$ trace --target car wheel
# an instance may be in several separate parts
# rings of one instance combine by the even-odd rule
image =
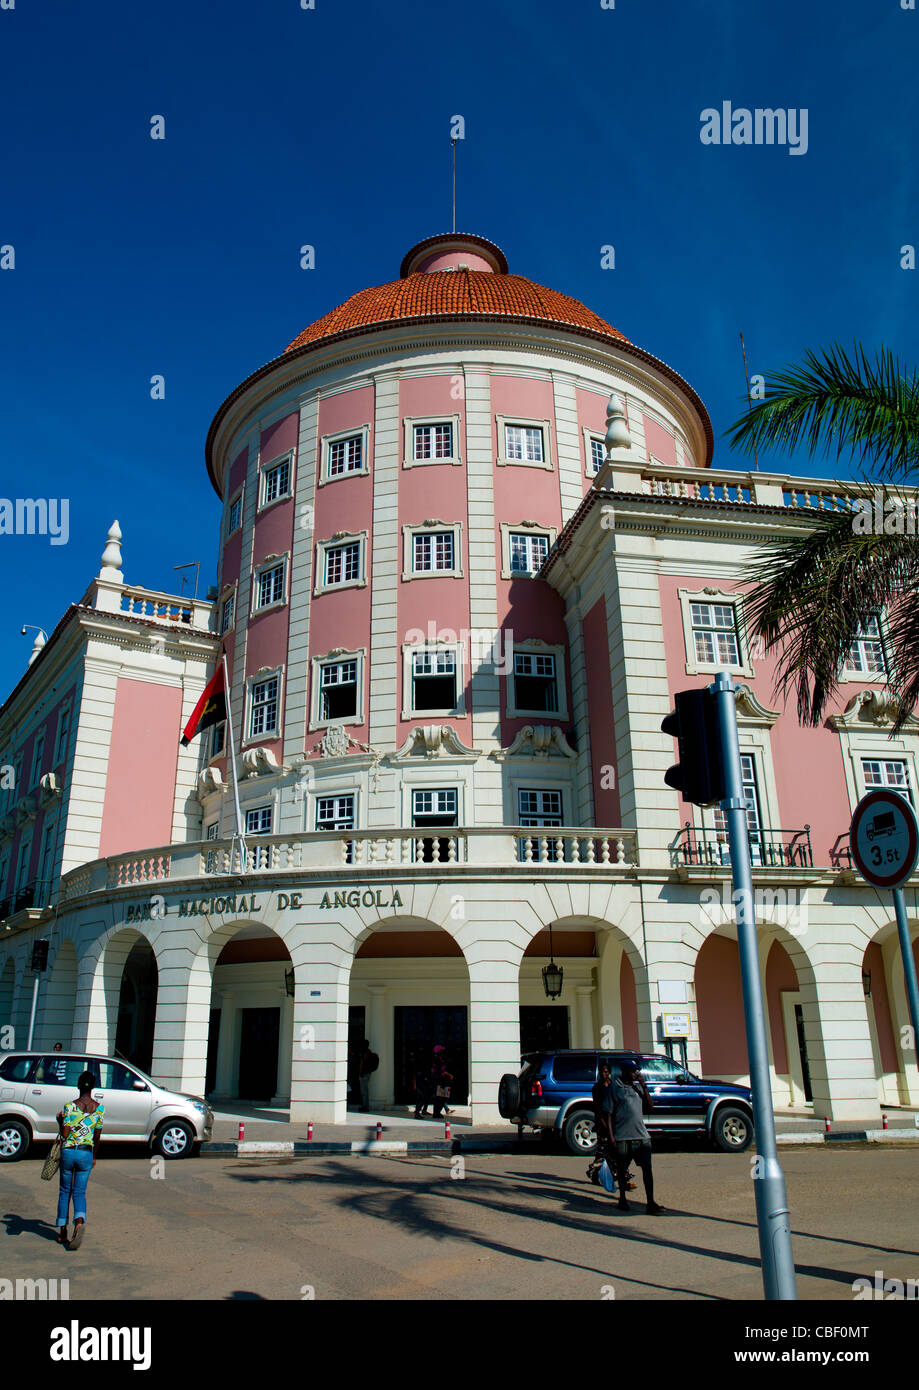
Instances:
[[[594,1115],[590,1110],[574,1110],[567,1118],[564,1125],[563,1136],[568,1149],[573,1153],[580,1156],[593,1154],[597,1147],[597,1139]]]
[[[16,1120],[5,1120],[0,1122],[0,1161],[7,1162],[16,1161],[24,1157],[30,1147],[31,1139],[30,1131],[26,1125]]]
[[[154,1151],[166,1158],[171,1159],[186,1158],[191,1152],[196,1137],[192,1128],[185,1121],[175,1120],[166,1123],[157,1132],[154,1142]]]
[[[751,1117],[744,1111],[726,1107],[716,1113],[712,1130],[712,1140],[721,1151],[739,1153],[747,1149],[753,1138],[754,1129]]]
[[[520,1093],[519,1078],[513,1074],[506,1074],[501,1077],[499,1085],[498,1100],[499,1113],[503,1119],[513,1119],[518,1113],[520,1102]]]

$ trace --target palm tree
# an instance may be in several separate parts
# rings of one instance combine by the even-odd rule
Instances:
[[[893,732],[900,729],[919,698],[919,545],[915,497],[904,497],[901,485],[919,482],[919,373],[906,374],[891,351],[882,348],[872,362],[858,343],[850,356],[836,343],[821,353],[807,352],[802,366],[788,366],[772,378],[764,397],[726,431],[732,444],[747,453],[766,447],[851,457],[861,476],[856,488],[839,484],[839,493],[862,500],[808,513],[810,531],[771,543],[750,571],[756,587],[745,601],[749,630],[769,648],[778,648],[777,690],[796,692],[799,720],[814,727],[820,723],[861,623],[872,613],[888,612],[887,687],[898,709]],[[887,518],[879,534],[874,505],[880,487]]]

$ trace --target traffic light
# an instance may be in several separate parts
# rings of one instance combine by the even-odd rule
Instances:
[[[725,778],[721,755],[716,696],[712,690],[703,688],[675,693],[675,711],[662,720],[661,729],[678,740],[679,763],[667,770],[664,779],[667,785],[681,792],[684,801],[701,806],[715,805],[726,797]]]
[[[49,949],[49,944],[48,940],[40,940],[33,942],[31,969],[36,972],[42,972],[46,970],[48,961]]]

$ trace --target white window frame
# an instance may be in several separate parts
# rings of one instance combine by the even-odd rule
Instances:
[[[323,435],[320,441],[320,455],[319,486],[369,474],[370,470],[369,451],[370,423],[360,425]],[[361,467],[338,474],[329,474],[331,444],[355,437],[361,437]]]
[[[497,453],[496,462],[498,466],[516,466],[541,469],[553,471],[551,436],[551,423],[549,419],[542,419],[496,414],[495,418],[497,426]],[[534,460],[507,458],[506,453],[506,426],[536,429],[542,430],[543,459],[538,461]]]
[[[464,575],[462,563],[462,524],[444,522],[437,520],[430,520],[420,524],[407,524],[402,526],[403,542],[403,561],[402,580],[406,582],[418,579],[445,578],[458,578]],[[425,535],[433,535],[440,533],[453,533],[453,566],[448,569],[414,570],[414,545],[416,536]]]
[[[221,596],[218,618],[218,635],[222,636],[235,629],[237,614],[236,600],[237,596],[237,587],[236,582],[225,588]],[[223,619],[225,606],[230,601],[233,606],[229,623],[225,627]]]
[[[606,460],[597,470],[592,468],[592,445],[594,441],[599,442],[605,455],[606,447],[605,432],[594,430],[584,425],[582,432],[584,443],[585,465],[585,477],[595,479],[601,472]]]
[[[252,587],[252,617],[258,616],[285,606],[288,600],[289,554],[266,556],[253,570]],[[280,598],[263,605],[259,603],[261,580],[262,575],[282,567],[282,594]]]
[[[314,596],[326,593],[335,593],[350,588],[367,586],[367,550],[368,532],[364,530],[359,532],[337,532],[332,537],[316,542],[316,556]],[[325,583],[326,567],[326,559],[328,551],[355,543],[359,544],[359,577],[336,584]]]
[[[29,786],[30,791],[36,787],[41,777],[41,768],[43,763],[46,738],[45,729],[43,725],[36,733],[33,743],[31,762],[31,770]]]
[[[326,833],[333,834],[358,828],[357,817],[358,795],[356,790],[316,791],[315,796],[314,828],[317,833]],[[346,798],[350,799],[352,803],[351,817],[351,825],[338,827],[320,825],[320,802],[325,801],[333,801],[338,802]],[[343,818],[336,816],[335,820]]]
[[[509,670],[505,676],[506,696],[506,717],[511,718],[526,716],[538,717],[547,722],[564,722],[568,720],[567,685],[564,647],[560,645],[550,645],[539,639],[527,639],[514,642],[511,654]],[[555,662],[558,709],[554,711],[546,710],[534,710],[516,705],[515,656],[525,653],[543,656],[554,655]]]
[[[229,499],[227,508],[226,539],[233,535],[242,528],[244,518],[245,490],[244,482]],[[237,526],[230,526],[234,504],[239,501],[239,522]]]
[[[56,861],[58,823],[56,819],[43,825],[36,880],[36,899],[34,906],[45,907],[50,899]],[[46,863],[48,867],[47,879],[45,874]]]
[[[53,769],[66,762],[70,747],[70,740],[72,731],[73,703],[68,701],[59,711],[57,727],[55,736]],[[64,747],[61,751],[61,741],[63,735],[65,742]],[[66,717],[66,725],[62,730],[62,724]]]
[[[246,732],[242,746],[246,747],[280,739],[283,733],[284,667],[278,666],[255,674],[247,678],[246,685],[245,727]],[[254,687],[276,678],[278,681],[277,704],[277,721],[274,729],[266,729],[258,733],[251,732],[254,709]]]
[[[295,485],[294,472],[295,450],[290,449],[259,465],[258,482],[259,514],[284,501],[289,501],[293,498]],[[286,463],[288,467],[287,490],[270,499],[266,496],[268,485],[268,475]]]
[[[226,736],[227,730],[227,720],[220,720],[205,731],[207,737],[208,759],[209,764],[224,758],[228,755]],[[222,743],[219,750],[214,751],[214,743],[219,729],[223,729]]]
[[[205,827],[204,839],[208,842],[212,842],[219,839],[219,820],[214,820]]]
[[[244,823],[246,836],[266,836],[274,833],[274,806],[272,801],[255,806],[245,807],[244,812],[245,819]],[[269,825],[267,829],[254,829],[250,827],[249,820],[250,816],[261,815],[267,811],[269,818]]]
[[[29,882],[28,875],[33,843],[33,836],[31,832],[21,839],[18,850],[16,871],[12,886],[12,894],[17,894],[23,890]]]
[[[898,750],[892,753],[886,747],[883,751],[877,749],[867,753],[861,750],[858,756],[858,774],[863,796],[872,791],[883,790],[895,792],[902,795],[899,788],[890,784],[868,784],[865,777],[864,763],[869,760],[883,763],[898,763],[904,766],[908,789],[911,795],[905,798],[916,812],[917,808],[917,793],[919,793],[919,784],[916,780],[916,771],[913,757],[908,756],[906,752]]]
[[[402,464],[403,468],[438,466],[441,465],[462,465],[462,459],[459,448],[460,415],[447,413],[420,417],[407,416],[403,417],[403,455]],[[431,426],[449,423],[452,428],[452,456],[443,458],[418,459],[414,458],[415,434],[415,427]]]
[[[511,534],[523,534],[544,537],[548,540],[548,550],[550,554],[557,538],[557,527],[543,526],[531,521],[522,521],[515,524],[504,522],[500,523],[502,559],[501,578],[508,579],[535,577],[536,571],[511,570]]]
[[[364,723],[364,677],[367,648],[353,650],[335,649],[322,656],[312,656],[311,661],[311,715],[309,725],[309,731],[327,728],[331,726],[357,726]],[[321,671],[323,667],[340,662],[355,661],[357,665],[357,711],[355,716],[326,720],[321,717],[322,702]]]
[[[860,640],[879,640],[885,669],[881,672],[861,671],[848,664],[848,655],[839,678],[839,683],[858,683],[864,685],[879,685],[886,686],[888,677],[888,664],[889,634],[885,613],[872,613],[865,621],[876,618],[878,623],[878,638],[864,637]]]
[[[742,595],[706,587],[700,591],[678,590],[681,609],[686,660],[685,670],[687,675],[704,674],[726,669],[735,674],[754,676],[754,671],[749,649]],[[709,664],[696,660],[691,607],[692,603],[714,604],[731,607],[734,612],[739,662],[728,666],[717,658]]]
[[[402,667],[403,679],[402,712],[401,716],[404,720],[424,718],[450,717],[455,718],[466,717],[465,694],[467,664],[466,659],[466,645],[463,640],[441,643],[428,641],[402,644]],[[425,651],[449,651],[455,652],[456,705],[452,708],[415,710],[413,703],[413,654]]]

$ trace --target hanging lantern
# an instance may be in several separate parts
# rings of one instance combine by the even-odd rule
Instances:
[[[552,929],[550,925],[549,929],[550,943],[550,956],[549,963],[541,969],[545,993],[548,998],[553,999],[558,998],[562,992],[563,982],[563,969],[555,963],[552,939]]]

